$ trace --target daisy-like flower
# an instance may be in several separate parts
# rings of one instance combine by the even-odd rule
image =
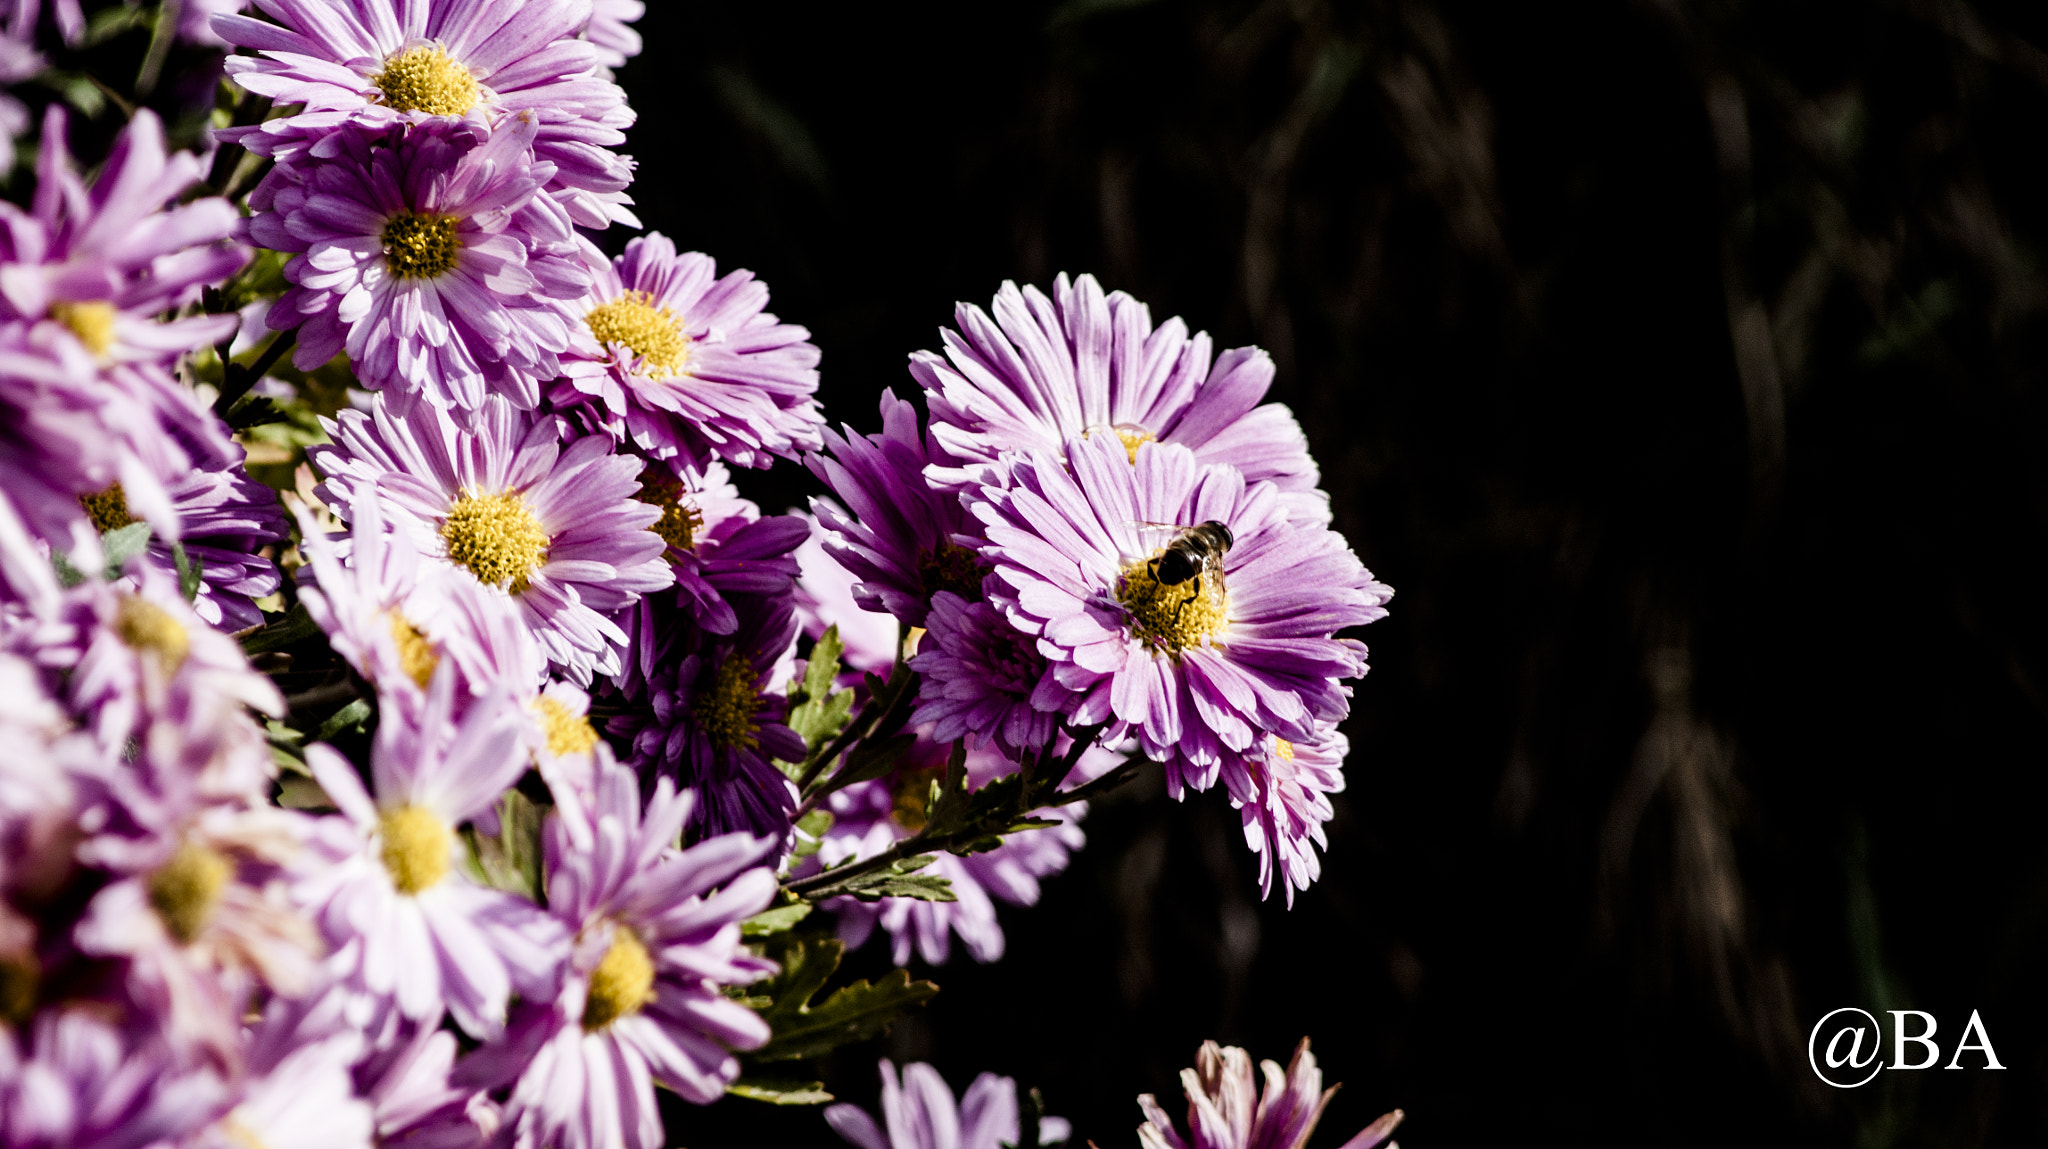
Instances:
[[[1277,736],[1260,740],[1242,757],[1239,767],[1223,772],[1232,789],[1231,800],[1240,812],[1247,844],[1259,858],[1259,880],[1263,898],[1270,895],[1276,873],[1281,877],[1290,909],[1296,889],[1304,891],[1321,875],[1318,849],[1328,850],[1324,826],[1334,814],[1327,795],[1344,789],[1343,765],[1350,742],[1332,723],[1318,723],[1315,738],[1297,743]]]
[[[676,596],[684,614],[696,625],[713,634],[731,634],[738,622],[727,594],[772,595],[785,592],[800,568],[792,552],[809,536],[809,524],[792,516],[760,517],[757,506],[739,496],[724,466],[713,462],[702,473],[688,472],[677,479],[664,464],[649,464],[641,473],[638,499],[662,511],[653,529],[667,545],[664,556],[676,574]]]
[[[351,507],[352,526],[345,560],[338,539],[321,531],[309,513],[300,512],[301,548],[305,558],[301,599],[336,651],[387,700],[397,695],[417,704],[444,658],[456,666],[459,709],[472,699],[503,690],[521,698],[535,689],[544,677],[545,661],[517,606],[505,596],[439,564],[423,563],[409,533],[393,530],[385,498],[366,485]]]
[[[993,1149],[1020,1144],[1020,1116],[1014,1080],[987,1072],[978,1075],[958,1101],[937,1071],[925,1062],[905,1065],[900,1083],[895,1066],[887,1059],[880,1060],[882,1123],[854,1104],[836,1104],[825,1109],[825,1119],[840,1136],[859,1149]],[[1061,1144],[1072,1136],[1067,1120],[1047,1115],[1041,1118],[1030,1144],[1044,1146]]]
[[[42,1010],[24,1036],[21,1062],[0,1075],[0,1144],[25,1147],[102,1146],[117,1149],[181,1143],[218,1114],[232,1100],[228,1083],[213,1068],[176,1057],[152,1033],[118,1024],[95,1002]],[[0,1064],[14,1056],[14,1040],[0,1035]]]
[[[337,122],[352,121],[374,127],[468,120],[495,132],[524,117],[538,126],[531,144],[537,159],[550,165],[548,191],[571,211],[578,226],[601,228],[614,220],[636,226],[624,192],[631,178],[631,161],[608,150],[622,143],[633,118],[622,89],[598,73],[600,49],[578,38],[591,14],[590,0],[514,0],[493,4],[446,0],[260,0],[259,9],[275,23],[248,16],[224,15],[213,20],[214,31],[226,42],[257,54],[228,57],[227,72],[240,86],[283,105],[304,105],[300,112],[253,127],[215,133],[265,155],[288,155],[325,135]]]
[[[923,625],[933,595],[944,589],[971,601],[980,601],[987,563],[975,553],[980,529],[954,493],[935,489],[926,476],[927,468],[949,469],[958,461],[937,442],[921,436],[915,407],[885,389],[880,402],[885,431],[875,437],[825,431],[826,451],[806,457],[807,467],[834,492],[852,514],[828,500],[813,499],[811,508],[829,534],[824,548],[856,576],[855,601],[865,610],[887,612],[911,626]]]
[[[1248,484],[1233,466],[1202,466],[1188,448],[1168,443],[1145,444],[1131,457],[1116,438],[1068,441],[1063,456],[1036,450],[1014,460],[1013,487],[984,487],[973,507],[987,532],[991,599],[1017,629],[1036,638],[1056,683],[1075,696],[1065,709],[1074,724],[1111,723],[1110,740],[1134,732],[1147,756],[1164,764],[1170,794],[1207,789],[1262,737],[1313,741],[1317,723],[1340,721],[1348,709],[1348,690],[1338,681],[1365,673],[1365,647],[1335,633],[1382,617],[1391,591],[1374,580],[1336,532],[1290,521],[1272,483]],[[1232,539],[1219,561],[1180,581],[1163,581],[1158,561],[1175,538],[1146,524],[1200,524],[1222,522]],[[1232,778],[1232,792],[1248,792],[1248,780]]]
[[[550,399],[559,409],[582,408],[582,416],[675,470],[702,469],[715,459],[756,469],[819,446],[822,421],[816,401],[819,353],[802,327],[782,323],[766,311],[768,288],[743,269],[719,277],[711,257],[695,252],[678,254],[669,238],[653,233],[630,242],[619,259],[608,262],[592,250],[587,256],[592,274],[588,294],[570,308],[580,319],[572,349],[562,357],[562,378],[551,387]]]
[[[1003,615],[984,602],[970,602],[946,590],[934,595],[919,653],[910,659],[910,668],[922,675],[913,723],[933,723],[932,740],[944,744],[960,739],[990,742],[1010,760],[1021,760],[1050,741],[1058,730],[1059,710],[1069,693],[1048,677],[1046,662],[1032,638],[1016,630]],[[1040,695],[1044,700],[1043,708],[1034,704]]]
[[[486,138],[472,123],[435,121],[371,131],[352,126],[335,131],[309,156],[279,164],[252,195],[248,234],[263,247],[296,254],[284,270],[293,285],[271,308],[266,321],[274,330],[298,329],[294,363],[309,372],[344,350],[366,388],[398,390],[406,404],[423,395],[439,405],[475,410],[493,392],[529,409],[539,402],[538,380],[553,375],[570,335],[564,302],[582,295],[588,283],[567,213],[540,192],[551,166],[532,157],[536,124],[520,115]]]
[[[367,413],[346,410],[326,426],[335,443],[311,449],[312,462],[327,477],[319,495],[347,521],[363,492],[376,487],[392,523],[427,561],[462,568],[486,586],[511,595],[551,664],[576,683],[587,686],[593,673],[618,674],[628,637],[610,617],[644,594],[672,585],[674,574],[662,557],[666,544],[652,529],[662,512],[636,498],[640,460],[615,454],[604,436],[583,436],[562,449],[554,417],[522,414],[501,397],[487,396],[477,411],[459,416],[425,403],[402,415],[380,394]]]
[[[583,33],[584,38],[598,48],[600,61],[608,68],[622,68],[627,60],[639,54],[642,48],[642,36],[630,26],[644,15],[646,8],[644,0],[593,0],[590,19]]]
[[[633,746],[628,764],[646,773],[667,774],[698,793],[688,827],[692,840],[739,830],[782,839],[797,801],[796,789],[775,761],[802,761],[806,749],[803,739],[786,725],[787,698],[773,688],[777,669],[793,647],[797,625],[793,606],[786,595],[774,599],[749,596],[738,600],[739,624],[731,636],[696,633],[693,641],[679,641],[646,682],[646,703],[612,719],[607,729]]]
[[[1260,1094],[1249,1055],[1240,1047],[1219,1047],[1214,1040],[1202,1044],[1195,1068],[1182,1070],[1181,1079],[1188,1101],[1189,1135],[1184,1139],[1150,1093],[1137,1098],[1148,1122],[1137,1129],[1142,1149],[1304,1149],[1336,1087],[1323,1090],[1321,1071],[1304,1037],[1285,1070],[1271,1060],[1260,1062],[1265,1088]],[[1398,1109],[1384,1115],[1342,1145],[1339,1149],[1399,1149],[1389,1138],[1405,1115]]]
[[[463,869],[457,827],[492,807],[528,764],[518,703],[503,695],[474,704],[458,726],[452,718],[455,684],[452,664],[437,670],[417,722],[400,709],[384,713],[371,751],[374,799],[347,760],[324,744],[308,747],[307,764],[342,816],[330,823],[334,863],[306,879],[300,896],[321,907],[320,919],[331,943],[340,946],[354,939],[362,946],[356,977],[366,991],[391,999],[406,1018],[431,1024],[445,1007],[469,1034],[488,1037],[500,1030],[511,991],[536,992],[549,985],[567,942],[559,927],[527,901],[471,883]]]
[[[1106,296],[1091,275],[1071,282],[1064,273],[1055,280],[1052,296],[1006,282],[993,300],[994,319],[974,305],[959,304],[954,315],[960,331],[941,329],[946,354],[914,353],[909,369],[929,396],[933,438],[964,462],[940,477],[961,486],[1009,451],[1059,453],[1070,439],[1103,436],[1121,442],[1134,459],[1140,443],[1159,441],[1190,447],[1201,463],[1235,465],[1250,483],[1269,479],[1279,488],[1287,517],[1306,524],[1327,525],[1331,516],[1303,430],[1284,404],[1260,404],[1275,375],[1270,357],[1255,347],[1230,350],[1212,360],[1208,335],[1190,335],[1179,317],[1154,327],[1148,307],[1120,291]]]
[[[277,591],[282,581],[275,563],[260,553],[266,547],[283,545],[288,539],[288,525],[274,490],[251,480],[238,462],[218,467],[200,466],[168,481],[164,490],[180,526],[181,542],[189,560],[199,565],[200,581],[193,609],[205,622],[230,633],[263,624],[263,613],[254,601]],[[102,532],[118,529],[138,521],[129,506],[124,488],[118,484],[80,499],[94,530]],[[168,541],[153,534],[143,560],[161,574],[176,576],[175,556]],[[243,454],[239,446],[230,447],[235,456]]]
[[[740,922],[769,906],[777,887],[771,863],[779,839],[727,833],[679,850],[673,844],[689,817],[693,795],[660,780],[643,812],[638,779],[602,754],[597,789],[587,811],[562,807],[544,828],[550,909],[577,937],[560,994],[524,1008],[499,1043],[475,1053],[458,1071],[458,1081],[491,1086],[510,1084],[504,1136],[517,1149],[659,1149],[665,1143],[653,1088],[657,1082],[697,1105],[715,1102],[740,1072],[731,1049],[757,1049],[771,1034],[761,1017],[722,992],[775,972],[775,965],[742,949]]]

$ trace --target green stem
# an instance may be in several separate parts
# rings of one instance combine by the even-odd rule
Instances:
[[[264,377],[296,340],[298,327],[275,335],[255,364],[245,368],[228,360],[225,365],[221,390],[213,406],[214,413],[223,416],[260,380]]]

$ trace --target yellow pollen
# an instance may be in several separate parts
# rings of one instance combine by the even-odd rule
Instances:
[[[693,702],[690,713],[697,726],[709,737],[714,747],[724,750],[740,747],[751,748],[758,745],[756,675],[752,664],[744,654],[734,653],[726,656],[713,672],[711,685],[699,692]]]
[[[0,956],[0,1021],[18,1027],[30,1020],[34,1013],[40,983],[40,966],[31,952],[26,954]]]
[[[220,893],[232,871],[229,860],[203,844],[187,841],[180,845],[169,861],[151,875],[148,885],[149,901],[170,934],[181,944],[190,945],[198,938],[218,901]]]
[[[111,303],[103,301],[67,302],[52,303],[49,309],[50,317],[70,330],[88,350],[97,356],[105,356],[114,344],[116,312]]]
[[[654,999],[655,966],[645,946],[631,930],[623,926],[616,926],[612,943],[590,976],[586,1005],[581,1024],[586,1031],[600,1030],[619,1018],[634,1014]]]
[[[986,571],[974,551],[949,543],[939,543],[931,554],[920,556],[919,572],[922,585],[928,597],[940,591],[950,591],[971,602],[982,600],[981,584]]]
[[[458,220],[453,217],[407,211],[390,218],[382,229],[381,240],[388,270],[394,277],[430,279],[441,276],[453,267],[461,245],[457,234]]]
[[[575,714],[564,704],[554,698],[542,696],[534,705],[546,736],[548,751],[552,756],[587,753],[594,748],[598,740],[598,734],[585,716]]]
[[[635,497],[640,501],[662,509],[662,517],[650,528],[672,548],[683,551],[693,550],[696,537],[704,525],[701,513],[689,499],[682,483],[651,464],[641,475],[641,487]]]
[[[463,496],[453,504],[441,529],[449,559],[468,568],[482,583],[523,594],[532,575],[547,561],[549,535],[515,490],[496,494]]]
[[[586,325],[600,344],[622,344],[643,360],[647,374],[656,379],[672,379],[683,374],[690,356],[690,338],[684,333],[682,322],[669,307],[655,307],[652,294],[645,291],[629,291],[617,299],[594,308],[586,316]]]
[[[439,662],[439,655],[433,644],[400,613],[393,611],[389,614],[390,627],[397,651],[401,670],[423,690],[428,687]]]
[[[81,496],[79,501],[96,529],[102,533],[128,526],[138,521],[130,514],[121,483],[117,482],[99,493]]]
[[[167,611],[140,597],[128,595],[122,597],[113,627],[115,633],[126,645],[140,652],[155,653],[165,673],[174,673],[183,663],[189,651],[189,635],[181,622]]]
[[[1131,633],[1156,655],[1162,653],[1176,656],[1187,647],[1206,644],[1223,628],[1229,615],[1226,595],[1209,593],[1201,574],[1178,584],[1161,584],[1156,577],[1156,560],[1164,550],[1126,567],[1117,585],[1117,597],[1128,613]]]
[[[385,105],[402,112],[421,112],[433,115],[461,116],[467,114],[482,98],[483,88],[469,70],[437,45],[418,45],[391,56],[370,82],[382,92]]]
[[[1130,462],[1135,466],[1139,447],[1146,443],[1156,441],[1156,436],[1148,430],[1134,424],[1117,424],[1113,429],[1126,449]]]
[[[439,883],[449,871],[453,837],[449,828],[436,813],[423,807],[410,805],[383,813],[380,820],[381,858],[397,890],[408,895],[417,894]]]
[[[1288,761],[1293,761],[1295,757],[1295,748],[1293,742],[1275,735],[1274,740],[1274,748],[1278,756]]]

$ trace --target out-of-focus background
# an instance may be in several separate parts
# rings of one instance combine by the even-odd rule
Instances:
[[[958,1088],[984,1068],[1012,1075],[1104,1148],[1133,1144],[1139,1091],[1177,1098],[1176,1072],[1210,1036],[1280,1060],[1305,1032],[1340,1092],[1315,1143],[1333,1146],[1390,1106],[1408,1110],[1403,1144],[2037,1146],[2048,1133],[2048,832],[2048,611],[2043,144],[2048,144],[2048,5],[1947,0],[1650,0],[1557,4],[1395,0],[1084,0],[996,4],[649,4],[646,51],[621,75],[639,112],[636,196],[646,223],[769,282],[778,314],[814,332],[831,417],[874,431],[878,389],[915,390],[902,367],[963,301],[1085,270],[1218,338],[1271,350],[1355,550],[1397,591],[1348,727],[1354,747],[1322,880],[1293,906],[1257,900],[1252,861],[1220,791],[1174,806],[1153,789],[1100,804],[1087,848],[1032,911],[1004,911],[1011,952],[988,968],[957,956],[924,1014],[825,1064],[831,1089],[872,1106],[875,1055],[933,1061]],[[1824,1087],[1806,1066],[1807,1028],[1838,1006],[1934,1012],[1945,1051],[1978,1009],[2005,1071],[1891,1072],[1853,1093]],[[837,1144],[818,1114],[732,1101],[670,1122],[689,1146]],[[775,510],[809,492],[801,468],[782,467],[749,488]]]

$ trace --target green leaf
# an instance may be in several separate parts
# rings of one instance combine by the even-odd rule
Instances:
[[[766,937],[789,930],[809,915],[813,908],[809,903],[799,902],[794,904],[764,911],[742,922],[742,936],[750,938]]]
[[[372,704],[366,699],[359,698],[339,709],[324,722],[313,737],[313,741],[322,742],[328,741],[346,731],[361,729],[372,714]]]
[[[301,604],[286,616],[242,637],[240,643],[245,653],[252,655],[282,650],[320,634],[320,629]]]
[[[953,902],[958,900],[951,888],[949,879],[938,875],[920,875],[907,876],[884,875],[881,881],[855,889],[852,896],[863,902],[878,901],[886,897],[904,897],[937,902]]]
[[[201,584],[202,569],[200,561],[188,555],[181,543],[173,541],[171,546],[174,563],[178,577],[180,591],[188,603],[195,601]]]
[[[814,1006],[811,1000],[838,967],[845,946],[835,938],[794,939],[778,953],[784,971],[765,988],[775,1004],[761,1011],[774,1033],[767,1045],[744,1056],[751,1062],[789,1061],[820,1056],[840,1046],[880,1036],[897,1017],[935,996],[939,987],[927,981],[913,981],[906,970],[895,969],[875,983],[860,980],[838,989]]]
[[[864,741],[854,747],[848,754],[844,765],[833,777],[832,786],[836,789],[858,782],[878,778],[891,772],[917,739],[911,734],[900,734],[878,742]]]
[[[809,857],[817,853],[822,845],[822,840],[832,823],[833,817],[829,810],[819,808],[812,810],[797,821],[793,856],[797,858]]]
[[[147,523],[138,522],[103,533],[102,542],[106,565],[106,577],[110,580],[122,577],[129,561],[146,549],[151,536],[151,529]]]
[[[823,1088],[823,1082],[789,1079],[743,1076],[728,1086],[727,1091],[736,1096],[776,1105],[801,1106],[819,1105],[834,1101],[834,1096]]]
[[[85,575],[76,568],[64,553],[53,550],[51,554],[51,561],[61,585],[66,588],[76,587],[85,581]]]
[[[500,833],[495,837],[482,834],[473,826],[465,829],[473,876],[492,887],[517,894],[539,904],[543,897],[540,832],[542,816],[540,809],[516,789],[511,789],[501,798],[498,809]]]
[[[787,725],[805,740],[808,750],[815,752],[843,730],[851,714],[853,699],[852,691],[833,690],[834,682],[841,669],[840,659],[843,647],[835,625],[828,628],[813,646],[803,680],[791,694]],[[801,764],[785,764],[793,777],[801,775]]]

